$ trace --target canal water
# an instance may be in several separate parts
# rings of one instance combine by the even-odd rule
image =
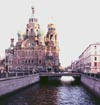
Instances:
[[[71,84],[63,82],[58,81],[56,80],[52,80],[54,81],[50,81],[47,83],[37,83],[21,90],[17,92],[13,93],[2,98],[0,98],[0,105],[100,105],[100,102],[98,98],[97,98],[92,94],[85,88],[80,84]]]

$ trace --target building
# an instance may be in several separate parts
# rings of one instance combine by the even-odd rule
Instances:
[[[18,40],[14,46],[14,40],[12,37],[11,42],[11,43],[9,48],[5,50],[6,62],[6,68],[9,72],[11,71],[22,70],[20,71],[28,70],[30,71],[37,70],[41,72],[46,72],[57,71],[60,65],[59,58],[59,47],[57,39],[57,35],[56,28],[55,24],[50,23],[49,25],[48,23],[48,31],[46,35],[41,31],[40,24],[38,23],[38,19],[34,17],[34,7],[32,7],[32,16],[29,20],[28,24],[26,24],[26,30],[25,34],[21,35],[22,34],[18,33]]]
[[[79,60],[76,60],[71,63],[71,67],[72,71],[79,72],[81,72],[80,68],[80,64]]]
[[[76,61],[71,62],[71,68],[74,72],[75,69],[77,72],[77,64],[78,60],[74,60]]]
[[[5,67],[5,59],[1,59],[0,57],[0,74],[3,73],[5,73],[6,72]]]
[[[93,43],[95,44],[90,44],[82,53],[79,57],[80,67],[80,68],[82,72],[93,73],[100,73],[100,43]]]

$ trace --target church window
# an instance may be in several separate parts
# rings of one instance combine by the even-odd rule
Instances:
[[[20,64],[20,60],[18,60],[18,64]]]
[[[49,38],[49,34],[47,34],[47,38]]]
[[[27,56],[27,50],[25,55]]]
[[[33,29],[31,29],[31,32],[33,32]]]
[[[20,56],[20,51],[18,51],[18,56]]]
[[[57,35],[55,35],[55,40],[57,40]]]
[[[31,63],[32,61],[32,65],[34,63],[32,59]]]
[[[50,41],[52,39],[53,35],[50,35]]]
[[[42,63],[40,59],[39,62],[40,65]]]
[[[31,20],[33,23],[33,18]]]
[[[93,47],[96,49],[96,46]]]
[[[28,32],[28,29],[25,31]]]
[[[25,64],[27,64],[27,60],[25,60]]]
[[[28,60],[28,64],[30,64],[30,60]]]
[[[22,60],[21,64],[24,64],[24,60]]]
[[[97,62],[94,62],[94,66],[97,66]]]
[[[30,50],[28,53],[29,57],[30,55]]]
[[[22,57],[24,57],[24,51],[22,51]]]
[[[49,32],[51,29],[52,28],[49,28]]]
[[[32,51],[32,57],[34,55],[34,51]]]
[[[37,52],[35,52],[35,56],[37,56]]]
[[[55,30],[55,28],[52,29]]]
[[[29,28],[29,24],[27,24],[27,28]]]

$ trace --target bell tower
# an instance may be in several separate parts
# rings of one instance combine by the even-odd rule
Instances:
[[[55,46],[57,43],[57,35],[56,28],[55,24],[48,24],[48,31],[46,37],[46,44],[49,45],[53,44]]]
[[[47,72],[53,71],[57,71],[59,67],[60,63],[59,62],[59,46],[57,40],[57,35],[56,28],[55,24],[51,24],[53,23],[49,24],[48,25],[48,31],[46,35],[46,41],[45,42],[47,51],[46,58],[46,68]]]

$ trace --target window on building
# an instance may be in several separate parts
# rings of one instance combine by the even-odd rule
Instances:
[[[34,55],[34,51],[32,51],[32,57]]]
[[[25,56],[27,56],[27,52],[26,50]]]
[[[51,29],[52,28],[49,28],[49,32]]]
[[[32,65],[34,63],[32,59],[31,63],[32,61]]]
[[[31,20],[33,23],[33,18]]]
[[[94,62],[94,66],[97,66],[97,62]]]
[[[33,32],[33,29],[31,29],[31,32]]]
[[[94,57],[95,62],[97,59],[97,57]]]
[[[96,49],[96,46],[93,47]]]
[[[30,64],[30,60],[29,59],[28,64]]]
[[[18,51],[18,56],[20,56],[20,51]]]
[[[27,60],[25,60],[25,64],[27,64]]]
[[[22,57],[24,57],[24,51],[22,51]]]
[[[37,52],[35,50],[35,56],[37,56]]]
[[[9,64],[11,64],[11,61],[9,59]]]
[[[40,65],[42,63],[40,59],[39,62]]]
[[[20,61],[22,65],[23,63],[24,65],[23,60]]]
[[[57,35],[55,35],[55,40],[57,40]]]
[[[29,57],[30,55],[30,50],[28,53]]]
[[[28,33],[28,29],[27,28],[26,33]]]
[[[52,39],[53,35],[50,35],[50,41]]]

